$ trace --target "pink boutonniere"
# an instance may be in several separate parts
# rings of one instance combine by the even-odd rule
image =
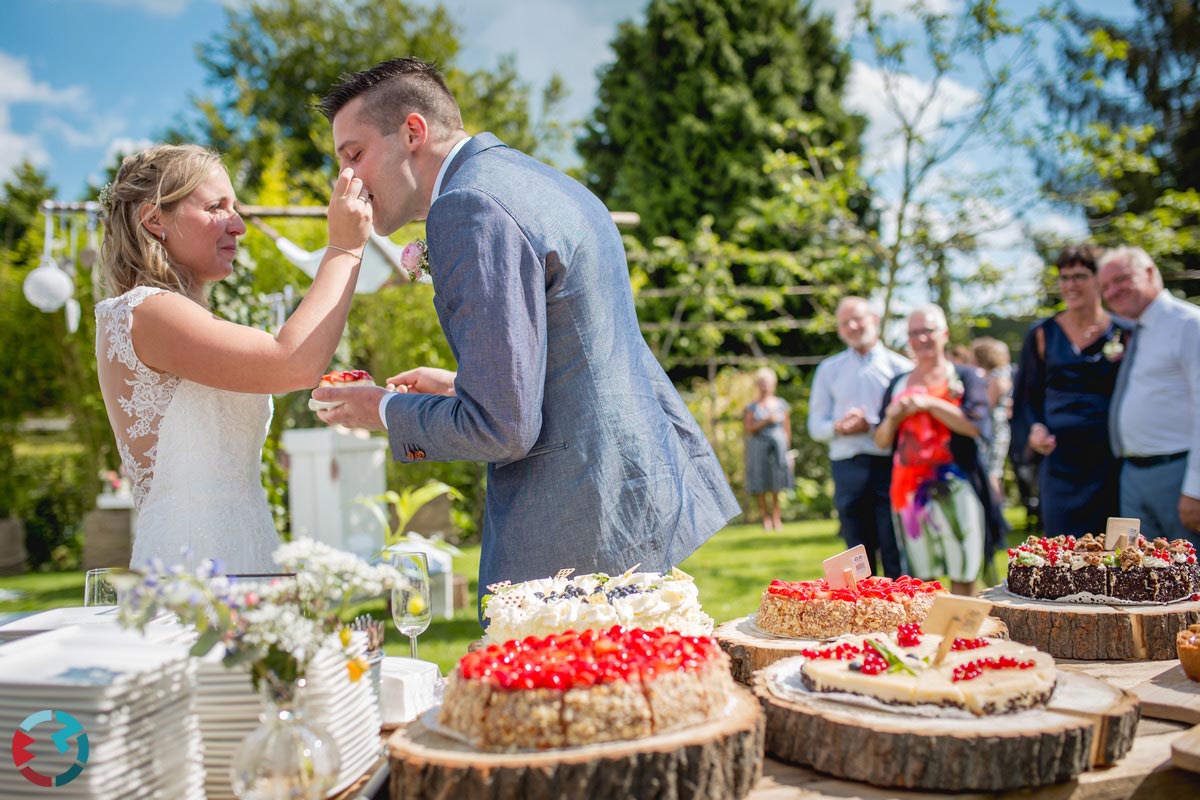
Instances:
[[[415,283],[424,275],[429,273],[429,263],[428,248],[424,239],[418,238],[406,245],[401,254],[401,264],[408,274],[410,281]]]

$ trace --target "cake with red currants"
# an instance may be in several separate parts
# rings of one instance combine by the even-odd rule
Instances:
[[[1054,659],[1034,648],[1009,641],[979,638],[956,638],[941,665],[931,664],[941,642],[941,636],[922,633],[916,622],[899,625],[894,633],[871,636],[846,636],[836,642],[802,650],[801,679],[810,692],[855,694],[890,705],[927,705],[964,709],[978,716],[1011,712],[1045,705],[1056,685]]]
[[[860,581],[852,588],[831,589],[825,579],[795,582],[773,580],[762,596],[754,622],[761,630],[780,636],[810,639],[826,639],[849,633],[868,633],[888,631],[903,623],[923,621],[935,596],[947,593],[940,583],[903,576],[895,580],[879,577],[873,577]]]
[[[1133,602],[1170,602],[1187,598],[1200,599],[1200,572],[1194,546],[1184,539],[1155,538],[1152,542],[1139,535],[1133,545],[1118,550],[1106,551],[1103,537],[1088,533],[1082,536],[1029,537],[1026,542],[1008,551],[1009,560],[1007,586],[1011,593],[1039,599],[1088,598],[1111,599]]]
[[[489,645],[464,656],[449,677],[438,719],[439,724],[456,731],[482,750],[497,751],[556,748],[622,740],[634,740],[715,719],[723,713],[734,688],[727,657],[712,638],[668,631],[616,627],[601,631],[568,632]]]

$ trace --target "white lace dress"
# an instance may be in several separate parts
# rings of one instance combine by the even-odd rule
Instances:
[[[130,565],[139,567],[155,557],[170,565],[190,559],[196,566],[205,559],[218,559],[224,571],[234,573],[278,571],[270,555],[279,543],[260,478],[261,453],[272,412],[271,396],[220,390],[154,371],[137,359],[131,336],[134,311],[146,298],[166,290],[140,286],[123,295],[102,301],[96,307],[98,372],[102,393],[124,467],[132,479],[137,520]]]

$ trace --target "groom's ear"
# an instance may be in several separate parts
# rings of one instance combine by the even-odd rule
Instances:
[[[414,112],[407,116],[401,126],[400,135],[410,151],[414,151],[424,145],[429,139],[430,132],[428,122],[421,114]]]

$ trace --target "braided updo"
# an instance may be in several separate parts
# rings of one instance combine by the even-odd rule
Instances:
[[[110,296],[120,295],[138,286],[149,286],[187,293],[189,277],[173,267],[163,242],[153,236],[142,223],[143,209],[146,204],[167,212],[198,188],[222,161],[216,153],[197,144],[155,146],[124,158],[111,185],[103,196],[106,219],[101,254],[104,283]]]

